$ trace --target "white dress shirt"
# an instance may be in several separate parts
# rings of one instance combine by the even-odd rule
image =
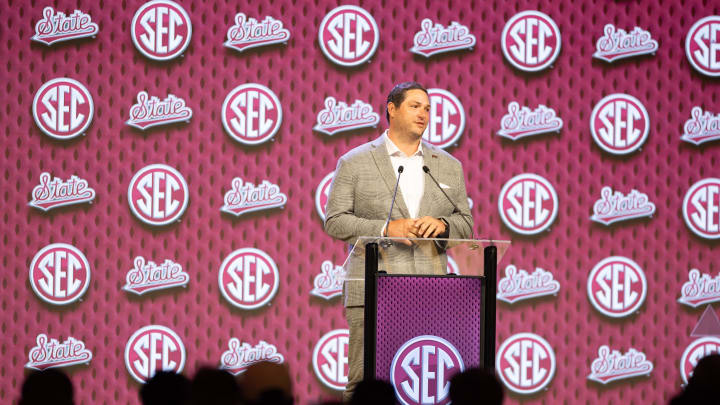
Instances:
[[[404,169],[399,181],[399,188],[411,218],[417,218],[421,200],[424,192],[425,178],[422,168],[424,164],[422,145],[420,143],[416,152],[412,155],[408,156],[398,148],[388,136],[387,129],[384,134],[386,147],[397,179],[398,167],[402,165]]]

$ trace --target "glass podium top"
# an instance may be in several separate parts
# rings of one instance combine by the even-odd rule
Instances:
[[[486,247],[493,246],[497,248],[497,262],[499,263],[510,246],[510,241],[504,240],[437,239],[429,238],[402,238],[360,237],[354,245],[343,266],[345,274],[344,280],[365,280],[365,259],[366,245],[375,242],[378,246],[378,271],[390,274],[421,275],[434,275],[453,274],[465,276],[484,276],[484,251]]]

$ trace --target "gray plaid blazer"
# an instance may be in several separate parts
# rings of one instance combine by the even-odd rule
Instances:
[[[355,148],[344,155],[338,160],[326,208],[325,230],[332,237],[353,245],[360,236],[379,237],[387,216],[397,178],[385,145],[385,137],[381,136],[373,141]],[[472,232],[462,217],[472,224],[462,167],[461,163],[446,152],[422,141],[424,163],[458,207],[457,211],[427,175],[418,215],[445,219],[450,227],[449,239],[470,239]],[[382,253],[388,273],[403,274],[445,274],[447,259],[443,251],[434,255],[418,250],[428,247],[396,245]],[[346,307],[364,305],[364,282],[359,280],[347,280],[344,286],[344,303]],[[400,189],[398,193],[390,220],[410,217]],[[365,273],[363,268],[349,269],[349,278]]]

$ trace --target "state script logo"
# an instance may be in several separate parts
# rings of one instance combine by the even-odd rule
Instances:
[[[32,289],[38,297],[49,304],[58,305],[67,305],[80,299],[88,289],[91,277],[91,270],[88,260],[82,252],[73,246],[65,243],[55,243],[44,246],[34,257],[29,268],[29,278]]]
[[[260,340],[258,344],[254,346],[244,342],[241,343],[239,339],[232,337],[229,342],[229,349],[222,354],[220,368],[226,370],[236,376],[243,373],[252,365],[261,362],[269,362],[281,364],[284,363],[284,356],[278,352],[276,346]]]
[[[181,339],[173,330],[161,325],[150,325],[141,328],[134,333],[127,342],[124,354],[126,368],[133,379],[143,384],[153,377],[159,371],[170,371],[180,374],[184,367],[186,359],[186,353],[184,345]]]
[[[328,300],[342,295],[342,290],[345,273],[343,266],[335,265],[330,260],[325,260],[321,265],[321,273],[315,276],[313,285],[314,287],[309,294]]]
[[[331,61],[341,66],[356,66],[370,59],[377,49],[379,42],[379,29],[375,20],[367,11],[357,6],[345,5],[333,9],[323,18],[318,31],[318,40],[323,54]]]
[[[591,363],[591,372],[587,377],[587,379],[603,384],[607,384],[613,381],[641,376],[649,376],[653,369],[653,363],[646,359],[646,354],[631,347],[627,353],[622,354],[617,350],[610,351],[609,346],[603,345],[598,350],[598,357]]]
[[[686,56],[693,67],[702,74],[713,77],[720,77],[720,57],[718,54],[720,51],[720,16],[708,16],[699,20],[692,26],[687,35],[685,45]]]
[[[555,189],[545,178],[532,173],[525,173],[516,176],[506,182],[501,190],[498,199],[498,207],[502,221],[513,231],[525,235],[533,235],[544,231],[553,223],[557,215],[559,202]]]
[[[175,96],[170,93],[162,102],[157,96],[148,97],[148,93],[144,91],[140,91],[137,95],[137,99],[138,103],[133,105],[129,111],[129,119],[126,124],[142,130],[156,126],[182,122],[189,122],[192,116],[192,109],[186,106],[184,99]]]
[[[36,338],[36,342],[37,346],[31,348],[28,355],[29,361],[25,364],[25,368],[39,370],[44,370],[49,368],[64,367],[83,364],[88,364],[92,359],[92,354],[90,350],[86,349],[84,342],[73,337],[69,337],[61,343],[56,339],[49,339],[46,334],[40,333]]]
[[[258,308],[269,303],[276,294],[279,284],[279,272],[274,260],[266,253],[261,250],[253,248],[241,248],[233,252],[226,257],[220,267],[218,278],[219,287],[224,298],[231,304],[241,309],[250,310]]]
[[[83,203],[93,201],[95,197],[95,190],[89,187],[87,181],[78,177],[73,175],[65,182],[57,177],[51,180],[51,175],[47,171],[40,174],[40,185],[34,187],[32,194],[32,200],[27,204],[46,212],[57,207]]]
[[[498,350],[496,360],[496,369],[501,380],[506,387],[517,394],[526,395],[535,393],[545,388],[550,383],[554,376],[556,368],[556,359],[553,349],[545,339],[533,333],[518,333],[505,340]]]
[[[223,212],[239,216],[245,213],[276,208],[282,208],[288,200],[286,194],[280,192],[279,186],[268,181],[264,180],[257,186],[249,182],[244,182],[240,177],[236,177],[231,181],[232,189],[227,192],[224,197],[224,205],[219,209]]]
[[[707,304],[720,301],[720,273],[712,278],[710,274],[702,273],[697,269],[691,269],[688,276],[690,280],[683,284],[681,291],[681,296],[678,300],[678,302],[694,308]]]
[[[611,63],[617,60],[647,54],[654,54],[658,48],[658,42],[652,38],[651,33],[637,26],[629,33],[622,29],[618,29],[612,24],[606,24],[604,28],[604,35],[599,38],[596,43],[596,51],[592,57]]]
[[[557,117],[556,113],[553,109],[541,104],[534,111],[525,106],[520,107],[518,103],[514,101],[508,104],[508,114],[504,115],[501,121],[501,129],[496,133],[500,136],[514,140],[525,137],[535,135],[551,132],[559,132],[563,126],[563,122],[561,118]]]
[[[343,391],[348,381],[348,353],[349,333],[349,329],[337,329],[329,332],[322,336],[314,347],[312,359],[313,369],[316,376],[322,384],[331,389],[339,391]]]
[[[645,217],[651,217],[655,212],[655,204],[649,201],[648,195],[633,189],[626,197],[621,191],[613,191],[611,187],[606,186],[601,189],[601,198],[594,203],[593,210],[594,214],[589,219],[601,223],[605,225],[609,225],[615,222]]]
[[[78,81],[68,78],[55,78],[42,85],[34,97],[32,108],[34,120],[43,133],[55,139],[66,140],[74,138],[82,134],[89,126],[92,120],[94,112],[94,105],[92,97],[86,87]]]
[[[715,115],[708,111],[703,112],[702,107],[694,106],[691,112],[692,117],[684,123],[684,132],[681,137],[681,140],[697,145],[707,142],[720,139],[720,113]]]
[[[588,276],[587,287],[587,293],[590,301],[594,308],[606,316],[613,318],[627,317],[637,311],[644,302],[647,292],[647,281],[643,271],[638,264],[628,258],[620,256],[612,256],[604,259],[595,265]]]
[[[447,265],[446,274],[449,274],[462,275],[461,272],[460,268],[455,260],[449,255],[447,255]]]
[[[545,69],[555,61],[561,49],[561,38],[560,31],[555,22],[547,15],[538,11],[524,11],[515,15],[506,23],[501,36],[501,47],[506,60],[516,68],[524,71],[533,72]]]
[[[249,145],[256,145],[268,141],[276,134],[282,121],[282,108],[279,100],[273,91],[262,85],[255,83],[247,83],[234,88],[226,97],[222,107],[222,122],[227,133],[238,142]]]
[[[421,30],[415,34],[412,47],[409,52],[424,56],[427,58],[436,54],[464,49],[472,49],[476,42],[475,36],[469,33],[469,28],[463,25],[453,21],[447,28],[439,23],[433,24],[431,19],[425,18],[421,23]]]
[[[227,32],[227,40],[223,46],[242,52],[248,49],[280,43],[286,43],[290,37],[290,31],[284,28],[282,21],[276,19],[270,16],[266,16],[264,20],[260,22],[251,17],[249,18],[242,12],[236,14],[234,19],[235,24],[230,27]]]
[[[49,46],[57,42],[67,41],[80,38],[90,37],[94,37],[99,31],[98,25],[92,21],[91,16],[79,10],[75,10],[72,14],[68,16],[64,13],[60,11],[55,11],[52,7],[48,6],[43,9],[43,18],[38,21],[35,25],[35,35],[30,39]]]
[[[590,127],[593,139],[598,146],[607,152],[616,155],[625,155],[633,152],[642,146],[648,136],[650,125],[649,115],[643,104],[636,98],[627,94],[615,93],[605,97],[596,104],[590,116]]]
[[[326,207],[329,197],[330,186],[331,186],[334,176],[334,171],[328,174],[323,178],[319,184],[316,189],[315,196],[315,202],[316,210],[321,219],[324,221],[326,216]]]
[[[688,346],[683,353],[680,362],[680,367],[681,377],[684,383],[687,384],[689,379],[692,375],[693,371],[699,360],[708,355],[720,353],[720,338],[712,336],[708,336],[697,339],[688,345]]]
[[[343,101],[338,102],[334,97],[330,96],[324,100],[325,108],[320,111],[317,116],[317,123],[313,129],[314,130],[331,136],[337,133],[369,127],[376,127],[380,120],[379,115],[374,112],[371,105],[360,100],[356,100],[350,107]]]
[[[149,292],[187,285],[189,281],[189,275],[183,269],[181,265],[168,259],[159,265],[152,261],[147,261],[141,256],[137,256],[134,260],[134,268],[130,269],[126,275],[126,284],[123,288],[123,290],[139,295]]]
[[[155,0],[146,3],[137,10],[133,18],[130,29],[133,42],[135,46],[144,56],[157,61],[164,61],[172,59],[183,53],[189,45],[192,34],[192,25],[188,13],[178,4],[169,0]]]
[[[683,206],[683,217],[688,228],[698,236],[707,239],[720,239],[720,178],[707,178],[697,182],[691,186],[684,197]]]
[[[464,108],[458,98],[451,93],[443,89],[431,88],[428,93],[431,108],[428,126],[423,134],[423,138],[426,142],[443,149],[457,143],[464,130],[466,118]]]
[[[423,335],[411,339],[402,345],[393,358],[390,371],[391,382],[395,390],[396,396],[403,405],[420,404],[433,404],[442,405],[450,403],[449,392],[451,378],[465,369],[464,363],[457,349],[447,340],[437,336]]]
[[[498,281],[496,298],[511,304],[518,301],[551,295],[556,295],[560,289],[560,285],[558,281],[554,280],[554,276],[550,272],[538,267],[531,275],[526,270],[520,269],[513,265],[508,265],[505,270],[505,276]]]
[[[148,225],[159,226],[171,223],[179,219],[186,209],[189,198],[189,188],[184,178],[178,171],[171,167],[163,164],[152,164],[138,171],[131,180],[128,189],[128,200],[131,211],[140,220]]]

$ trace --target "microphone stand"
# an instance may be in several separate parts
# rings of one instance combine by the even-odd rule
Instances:
[[[391,217],[392,211],[393,210],[399,185],[400,176],[404,170],[404,168],[402,165],[398,167],[398,173],[395,187],[387,219],[384,226],[385,234],[386,236],[388,233],[388,228]],[[387,241],[384,247],[391,246],[393,242]]]

